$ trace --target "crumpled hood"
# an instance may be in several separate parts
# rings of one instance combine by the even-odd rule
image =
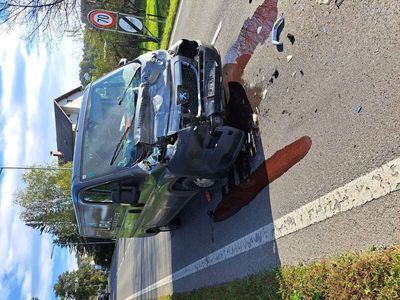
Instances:
[[[139,143],[154,144],[159,137],[166,136],[168,131],[169,112],[171,101],[171,81],[169,69],[170,67],[170,56],[168,52],[164,50],[157,50],[143,55],[137,58],[141,64],[141,83],[138,96],[138,101],[136,107],[134,127],[134,141],[135,145]]]

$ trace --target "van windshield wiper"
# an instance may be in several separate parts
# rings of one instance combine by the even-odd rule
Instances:
[[[127,92],[133,81],[136,74],[136,71],[132,76],[128,84],[125,88],[121,96],[118,97],[118,105],[121,105],[125,98]]]
[[[117,145],[115,149],[110,162],[110,166],[112,166],[123,148],[123,143],[126,138],[126,137],[130,130],[130,129],[134,126],[131,125],[127,126]]]

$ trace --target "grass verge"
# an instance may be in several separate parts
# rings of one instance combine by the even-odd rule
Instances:
[[[160,49],[167,49],[169,45],[170,37],[172,32],[177,11],[180,1],[181,0],[170,0],[170,5],[168,10],[168,14],[166,20],[165,26],[163,32],[160,45]]]
[[[282,267],[273,271],[262,273],[216,286],[198,289],[188,293],[176,294],[159,298],[163,300],[208,299],[288,299],[292,300],[311,299],[317,300],[328,299],[400,299],[400,246],[383,249],[373,249],[363,252],[352,252],[333,258],[302,265]]]
[[[152,36],[158,37],[160,34],[159,26],[158,23],[148,18],[146,18],[145,25]],[[159,12],[157,4],[157,0],[150,0],[146,1],[146,14],[157,15],[158,15]],[[143,44],[144,48],[150,50],[154,50],[158,49],[158,47],[157,43],[153,42],[144,42]]]
[[[162,2],[155,0],[149,0],[145,2],[146,14],[161,15],[167,15],[165,23],[158,23],[151,20],[147,20],[145,24],[146,26],[153,35],[160,37],[161,41],[159,45],[153,42],[147,42],[141,43],[141,48],[143,48],[145,52],[160,49],[167,49],[169,44],[170,36],[172,32],[176,15],[180,0],[169,0],[169,4],[167,9],[166,1]]]

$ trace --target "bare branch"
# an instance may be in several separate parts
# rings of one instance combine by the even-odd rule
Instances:
[[[34,5],[17,3],[16,4],[7,2],[0,2],[0,5],[4,5],[4,7],[8,8],[12,7],[25,8],[23,9],[32,8],[42,8],[54,6],[63,2],[65,1],[63,0],[59,0],[54,2],[45,4],[38,4]],[[29,2],[32,3],[33,1]]]
[[[0,0],[0,14],[3,16],[0,21],[0,25],[5,25],[0,30],[8,32],[19,26],[23,26],[27,29],[25,37],[29,42],[38,37],[43,37],[50,41],[53,39],[53,34],[56,33],[57,38],[61,38],[66,31],[76,30],[81,26],[79,0],[12,0],[8,1]]]

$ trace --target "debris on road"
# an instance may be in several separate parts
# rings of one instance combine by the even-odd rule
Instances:
[[[279,71],[276,69],[275,68],[272,74],[270,80],[269,78],[269,83],[272,84],[274,80],[274,77],[276,80],[279,76]],[[265,93],[266,95],[266,90],[264,91]],[[264,99],[264,96],[263,97]]]
[[[262,99],[266,99],[265,98],[267,94],[267,89],[264,89],[264,90],[262,94]]]
[[[328,32],[328,30],[326,26],[324,26],[323,25],[322,30],[326,35]]]
[[[287,62],[290,62],[292,60],[293,56],[294,55],[288,55],[287,58]]]
[[[359,113],[361,112],[362,108],[361,104],[360,106],[359,104],[356,108],[356,112]]]
[[[253,123],[257,125],[259,123],[258,118],[258,114],[254,113],[253,113],[252,117],[253,121]]]
[[[293,45],[295,41],[295,39],[294,35],[293,35],[289,33],[288,32],[287,37],[291,43]]]
[[[264,0],[261,5],[259,5],[250,18],[247,18],[240,30],[240,32],[235,41],[227,51],[224,60],[223,71],[225,75],[226,82],[235,81],[240,82],[245,68],[246,68],[248,62],[258,46],[263,44],[268,39],[272,32],[272,27],[278,16],[277,1]],[[258,35],[257,33],[257,28],[261,26],[262,28]]]
[[[324,4],[329,5],[331,1],[332,0],[317,0],[315,1],[319,4]]]
[[[279,41],[279,37],[280,29],[283,29],[284,23],[284,17],[282,16],[276,20],[273,26],[272,31],[272,44],[278,46],[282,46],[283,44],[283,43]]]
[[[335,3],[338,8],[341,6],[344,1],[345,0],[336,0]]]

